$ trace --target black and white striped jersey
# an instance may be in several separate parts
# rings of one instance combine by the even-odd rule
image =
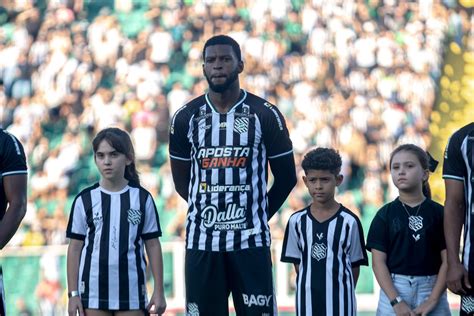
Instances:
[[[110,192],[102,188],[98,183],[84,190],[75,198],[70,215],[67,231],[67,237],[85,241],[80,258],[78,282],[80,295],[85,308],[112,310],[124,310],[145,309],[147,302],[145,275],[146,265],[144,251],[144,240],[161,236],[158,214],[151,194],[140,186],[127,185],[123,190],[116,192]]]
[[[268,160],[282,156],[292,154],[292,144],[283,117],[277,108],[263,99],[242,89],[239,101],[225,114],[219,113],[212,104],[207,94],[194,99],[177,111],[171,122],[170,131],[170,158],[176,160],[191,161],[191,177],[189,185],[188,210],[186,229],[186,243],[188,249],[212,251],[230,251],[270,245],[270,234],[267,221],[268,207],[267,194]]]
[[[361,223],[357,216],[342,205],[336,214],[322,223],[318,222],[311,213],[310,206],[291,215],[286,228],[282,252],[281,261],[293,263],[299,265],[296,288],[296,307],[297,315],[356,315],[355,287],[351,268],[369,264],[368,262]]]
[[[470,123],[457,131],[452,135],[446,147],[444,156],[443,173],[443,178],[448,179],[461,181],[464,183],[465,201],[464,241],[463,256],[463,263],[470,275],[474,275],[474,251],[472,251],[474,242],[473,218],[474,210],[473,202],[474,198],[474,123]]]
[[[10,175],[27,174],[27,166],[25,153],[22,145],[15,136],[0,128],[0,221],[4,217],[7,206],[7,202],[3,186],[3,178]]]

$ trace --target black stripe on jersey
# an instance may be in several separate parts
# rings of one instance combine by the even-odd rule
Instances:
[[[254,176],[252,166],[253,162],[252,162],[251,158],[253,158],[254,152],[253,144],[255,143],[256,125],[256,120],[250,120],[248,132],[247,144],[244,144],[250,148],[249,159],[246,170],[246,182],[250,184],[252,188],[252,183]],[[252,214],[248,217],[247,224],[247,228],[254,228],[253,217],[252,212],[253,212],[252,208],[253,204],[253,192],[254,188],[252,190],[245,193],[247,196],[247,201],[246,212]],[[251,235],[248,239],[248,247],[250,248],[255,246],[255,235]],[[239,239],[239,249],[242,249],[241,239]]]
[[[137,230],[137,234],[135,242],[135,251],[136,259],[138,284],[146,284],[145,279],[144,270],[139,268],[142,266],[142,260],[146,262],[145,259],[141,257],[140,246],[141,234],[143,230],[143,227],[145,223],[146,205],[146,201],[148,196],[148,192],[144,190],[140,190],[139,195],[141,219],[138,225]],[[139,296],[140,308],[145,308],[145,294],[141,288],[137,290],[139,291]]]
[[[474,253],[473,249],[474,245],[472,244],[474,240],[474,231],[473,227],[474,219],[474,214],[468,210],[472,210],[472,204],[474,201],[474,192],[473,187],[474,183],[473,179],[474,175],[474,137],[473,133],[469,133],[471,134],[466,135],[467,140],[466,147],[465,155],[467,159],[467,162],[465,178],[465,182],[464,186],[467,199],[466,204],[467,205],[466,214],[469,214],[470,219],[468,227],[471,242],[468,250],[469,252],[469,259],[468,270],[471,274],[474,269]],[[471,194],[469,197],[469,189],[471,189]],[[471,157],[469,157],[469,153],[471,153]],[[465,246],[464,251],[467,251]]]
[[[301,277],[301,283],[302,287],[301,288],[303,289],[300,294],[300,298],[301,298],[299,306],[300,306],[302,312],[301,316],[305,316],[306,314],[305,310],[306,302],[306,289],[304,285],[306,284],[307,273],[308,273],[307,269],[304,270],[304,273],[302,273],[302,266],[304,266],[304,267],[308,267],[308,250],[312,248],[311,247],[307,245],[303,249],[302,264],[299,269],[298,274],[302,274]],[[301,233],[303,236],[307,236],[307,218],[308,217],[304,216],[301,221]],[[308,240],[305,241],[308,242]]]
[[[102,211],[102,219],[103,217],[102,226],[102,232],[100,240],[100,248],[99,265],[102,267],[108,267],[109,254],[110,228],[111,196],[101,191]],[[108,269],[106,271],[102,271],[99,275],[99,309],[108,309],[109,289],[109,274]]]
[[[85,241],[85,236],[83,235],[72,233],[73,220],[69,220],[66,232],[66,237]],[[74,217],[75,206],[79,197],[79,195],[74,199],[71,209],[70,219],[73,219]]]
[[[263,220],[264,214],[262,213],[267,212],[261,206],[264,199],[265,192],[263,192],[263,179],[267,179],[266,168],[268,167],[265,161],[265,168],[262,167],[263,162],[263,158],[264,144],[262,140],[258,147],[258,154],[257,158],[258,164],[258,175],[265,174],[265,177],[258,177],[258,210],[257,210],[261,228],[260,241],[262,242],[262,246],[267,246],[266,231],[266,224]]]
[[[81,283],[85,285],[84,287],[84,291],[81,295],[84,307],[89,307],[89,290],[90,286],[89,282],[90,278],[91,266],[92,254],[94,246],[94,242],[96,230],[93,219],[93,213],[91,195],[90,189],[88,192],[85,192],[81,195],[84,207],[87,222],[89,229],[88,243],[85,256],[84,265]],[[83,285],[79,285],[80,290]]]
[[[350,290],[347,286],[347,282],[351,271],[343,271],[342,282],[344,297],[343,295],[344,309],[344,315],[354,315],[353,311],[354,303],[352,300],[352,297],[348,297],[349,290]],[[349,226],[345,225],[344,227],[345,231],[344,235],[343,242],[341,249],[346,249],[349,238]],[[346,257],[346,253],[342,250],[341,259],[341,263],[343,264],[345,263],[347,259]],[[351,308],[351,311],[348,310],[350,304]],[[352,284],[352,280],[348,280],[351,282]]]
[[[332,263],[333,267],[333,276],[332,280],[333,284],[333,315],[339,315],[339,308],[340,304],[339,299],[339,289],[340,285],[338,279],[340,267],[338,258],[339,256],[339,245],[341,236],[343,221],[343,217],[338,216],[337,219],[334,232],[332,249],[333,253],[333,259]]]
[[[226,251],[226,243],[227,231],[219,231],[219,238],[218,243],[219,251]],[[226,192],[218,192],[218,210],[225,210],[226,206]],[[217,169],[218,175],[218,183],[222,184],[226,184],[226,169],[224,168]],[[226,129],[219,129],[219,144],[227,144],[226,140],[227,136],[226,133]],[[227,124],[227,114],[219,114],[219,122]]]
[[[235,230],[233,237],[233,250],[242,249],[241,244],[241,237],[242,235],[240,230]],[[232,173],[232,183],[240,183],[240,168],[233,168]],[[233,139],[232,143],[236,146],[242,146],[240,139],[242,137],[237,133],[233,133]],[[241,194],[232,194],[232,201],[233,203],[242,207],[241,199],[240,198]],[[246,211],[247,213],[249,210],[248,197],[251,192],[244,192],[247,198],[247,202]],[[246,167],[247,173],[250,168],[251,171],[251,161],[249,160]],[[238,105],[240,106],[236,110],[241,109],[242,105]],[[248,184],[248,177],[246,180],[246,184]]]
[[[210,125],[212,127],[205,130],[205,138],[204,142],[206,148],[212,147],[213,135],[213,129],[214,127],[212,123],[213,121],[213,116],[209,115],[206,119],[206,125]],[[208,228],[206,232],[206,236],[205,249],[207,251],[212,251],[212,235],[208,235],[212,228]],[[207,171],[201,168],[201,172],[205,174],[206,179],[206,183],[212,183],[212,169]],[[211,194],[205,194],[205,205],[211,205]],[[199,220],[195,222],[201,223],[202,219],[200,215],[201,215],[202,210],[199,202]],[[196,231],[200,233],[200,228],[199,230],[197,226]],[[196,243],[199,244],[199,238]],[[201,201],[199,199],[197,202]],[[207,107],[206,110],[207,112]]]
[[[186,244],[193,249],[194,245],[198,245],[199,239],[199,225],[200,221],[199,217],[201,209],[200,204],[200,200],[199,187],[201,180],[202,170],[196,166],[199,162],[195,159],[195,153],[191,151],[191,164],[190,168],[198,171],[194,173],[191,169],[191,176],[190,180],[191,186],[191,192],[188,192],[191,202],[189,207],[188,214],[196,211],[195,228],[193,232],[193,240],[189,240],[189,236],[191,229],[192,221],[188,220],[186,231]],[[199,143],[199,125],[197,120],[192,126],[193,143]],[[198,186],[196,194],[196,198],[192,197],[193,192],[192,191],[196,185]],[[196,150],[192,146],[192,151]],[[207,125],[207,119],[206,122]]]
[[[120,301],[119,308],[121,310],[129,310],[130,308],[129,302],[130,298],[129,293],[129,285],[128,262],[128,256],[127,256],[129,244],[129,231],[130,227],[128,220],[128,211],[130,208],[130,196],[131,190],[129,190],[120,195],[120,226],[119,249],[119,303]]]
[[[327,257],[318,261],[313,259],[310,254],[310,266],[307,265],[308,269],[311,273],[311,285],[316,284],[321,284],[323,289],[318,292],[321,294],[320,296],[312,294],[311,297],[312,301],[311,302],[312,310],[315,315],[327,315],[326,295],[331,295],[331,293],[327,293],[326,290],[327,275],[326,268]],[[309,218],[309,216],[304,216],[304,220],[310,220],[312,227],[312,235],[313,237],[317,231],[322,232],[317,229],[317,222]],[[328,222],[323,225],[319,226],[320,230],[322,228],[323,236],[326,236],[327,244],[329,244],[328,227]],[[312,252],[312,247],[314,243],[314,240],[310,242],[307,238],[307,247],[308,251]],[[303,236],[307,236],[307,234],[303,233]],[[336,273],[334,270],[332,273]]]

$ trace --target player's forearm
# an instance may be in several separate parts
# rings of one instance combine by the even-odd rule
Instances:
[[[269,209],[269,218],[271,218],[279,209],[283,204],[296,183],[296,176],[295,179],[289,179],[285,181],[281,179],[277,182],[276,180],[268,193]]]
[[[20,224],[26,213],[26,198],[25,200],[21,200],[17,202],[10,203],[3,218],[0,222],[0,249],[3,249],[13,236],[17,230]]]
[[[460,262],[459,256],[460,244],[460,240],[461,232],[464,221],[464,203],[459,202],[449,199],[447,199],[445,203],[444,226],[445,238],[448,264],[456,264]]]
[[[161,244],[157,238],[153,238],[145,241],[145,245],[151,269],[154,280],[154,291],[159,293],[164,294],[163,283],[163,264],[162,255]]]
[[[392,280],[390,272],[385,262],[378,260],[374,260],[374,255],[372,262],[374,274],[376,277],[377,281],[382,289],[390,300],[392,300],[398,296],[398,292],[395,287]]]
[[[176,191],[186,202],[188,199],[189,193],[190,171],[190,163],[186,161],[179,161],[171,159],[171,166],[172,176]]]
[[[354,283],[354,288],[356,287],[360,273],[360,267],[354,267],[352,268],[352,272]]]

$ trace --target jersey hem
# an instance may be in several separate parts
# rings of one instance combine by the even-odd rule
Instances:
[[[443,175],[442,178],[445,179],[451,179],[455,180],[464,181],[464,178],[462,177],[460,177],[452,175]]]

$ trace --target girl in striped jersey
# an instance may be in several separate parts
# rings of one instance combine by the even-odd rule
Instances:
[[[67,236],[70,240],[67,257],[67,277],[69,292],[68,314],[72,315],[103,316],[111,315],[134,316],[144,315],[148,312],[161,315],[165,311],[166,305],[163,288],[163,272],[161,246],[158,238],[161,233],[156,207],[152,197],[139,183],[139,179],[135,166],[134,150],[129,135],[123,130],[116,128],[107,128],[98,133],[93,142],[94,158],[101,176],[99,183],[85,189],[74,199],[67,230]],[[146,249],[154,281],[154,290],[149,303],[147,299],[145,273],[146,266],[144,248]]]
[[[398,147],[392,152],[389,164],[393,182],[399,191],[399,197],[382,207],[373,219],[368,235],[367,247],[372,253],[373,270],[381,289],[377,312],[379,316],[394,315],[434,315],[445,316],[450,314],[446,290],[446,274],[447,268],[445,243],[443,231],[443,206],[430,199],[430,193],[428,185],[429,170],[434,171],[436,161],[430,166],[430,156],[420,148],[411,144],[406,144]]]
[[[302,163],[305,174],[303,180],[313,200],[312,204],[304,209],[294,213],[290,218],[286,229],[282,252],[281,261],[294,263],[297,273],[296,310],[298,316],[325,315],[355,316],[357,311],[355,296],[355,289],[358,278],[360,266],[368,263],[361,223],[357,216],[334,199],[336,187],[340,185],[343,179],[340,170],[342,162],[340,156],[335,150],[326,148],[318,148],[306,154]]]

